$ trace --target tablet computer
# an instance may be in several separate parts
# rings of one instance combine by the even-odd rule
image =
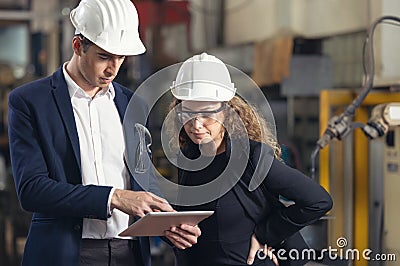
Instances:
[[[118,235],[121,236],[163,236],[165,230],[169,230],[173,226],[178,226],[182,224],[197,225],[201,221],[208,217],[214,213],[214,211],[184,211],[180,212],[152,212],[148,213],[143,217],[138,220],[131,225],[125,230]]]

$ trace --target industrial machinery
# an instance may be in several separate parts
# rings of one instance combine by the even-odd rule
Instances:
[[[400,187],[400,94],[396,92],[371,91],[374,86],[374,77],[375,73],[373,47],[373,37],[376,26],[383,22],[390,22],[394,25],[400,25],[400,18],[392,16],[384,16],[375,21],[369,30],[367,40],[369,48],[369,74],[365,73],[368,78],[362,91],[355,99],[351,101],[354,95],[348,91],[322,92],[320,98],[321,106],[320,122],[327,121],[328,125],[317,142],[315,149],[311,156],[311,174],[315,179],[315,162],[317,154],[320,153],[320,183],[334,192],[335,209],[331,215],[335,216],[335,221],[330,224],[328,231],[329,244],[335,246],[339,237],[346,237],[346,248],[356,250],[360,252],[370,249],[372,254],[370,259],[362,258],[351,261],[355,265],[396,265],[395,259],[400,260],[400,250],[399,229],[395,224],[400,218],[396,209]],[[328,149],[322,150],[335,139],[341,141],[332,146],[330,150],[340,156],[329,156]],[[342,108],[350,102],[341,114],[337,114],[337,110]],[[376,255],[384,256],[386,260],[378,260]],[[333,115],[328,121],[331,111]],[[347,138],[354,132],[353,137]],[[361,131],[354,131],[357,127]]]

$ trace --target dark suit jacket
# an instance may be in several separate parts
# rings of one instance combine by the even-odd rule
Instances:
[[[71,101],[61,67],[53,75],[27,84],[13,90],[9,97],[9,135],[11,160],[16,189],[20,203],[23,209],[33,212],[32,221],[24,252],[23,265],[60,266],[78,265],[81,243],[83,218],[107,220],[107,202],[111,187],[89,185],[83,187],[81,178],[79,141]],[[133,93],[128,89],[114,82],[115,92],[115,101],[122,123],[123,117]],[[146,178],[150,180],[144,183],[150,187],[140,187],[131,175],[132,190],[151,190],[156,187],[154,176],[148,174],[137,178]],[[148,238],[140,238],[141,252],[145,265],[150,265],[150,255]],[[135,109],[139,113],[146,114],[147,108],[143,101],[136,101]]]
[[[219,228],[226,228],[226,220],[217,215],[224,209],[225,213],[234,212],[239,208],[235,201],[241,205],[245,212],[255,225],[254,232],[260,243],[266,243],[276,251],[282,250],[286,253],[280,253],[281,259],[278,265],[285,266],[301,266],[308,262],[309,258],[291,259],[288,254],[292,254],[291,250],[297,250],[298,254],[309,247],[298,231],[304,227],[315,222],[332,208],[332,199],[325,189],[314,181],[297,170],[286,166],[275,159],[273,155],[273,150],[267,145],[252,140],[236,138],[232,140],[226,136],[226,163],[231,163],[230,167],[225,168],[226,174],[223,185],[231,184],[234,197],[216,204],[214,218],[216,214],[214,228],[208,230],[215,232],[215,237],[211,242],[215,242],[217,238],[220,242],[221,249],[213,247],[213,251],[200,239],[195,249],[201,250],[200,255],[209,253],[214,254],[208,257],[218,257],[219,261],[223,261],[223,258],[228,258],[225,263],[233,263],[229,260],[238,256],[243,249],[239,250],[229,247],[229,244],[234,243],[233,247],[243,247],[236,244],[241,241],[237,237],[232,240],[232,236]],[[204,261],[197,257],[196,251],[192,253],[191,249],[181,250],[174,249],[179,265],[203,265]],[[200,157],[200,151],[197,144],[189,142],[183,153],[187,158],[194,159]],[[179,183],[187,186],[186,180],[195,180],[199,178],[188,170],[179,169]],[[216,163],[212,162],[208,167],[209,172],[203,171],[200,175],[215,177],[215,172],[224,167],[215,167]],[[280,194],[297,203],[287,208],[279,200]],[[240,237],[249,233],[248,228],[235,228],[234,235]],[[193,206],[183,207],[176,206],[177,210],[193,210]],[[255,190],[250,190],[252,182],[259,180]],[[200,209],[209,209],[212,204],[200,205]],[[191,194],[179,193],[180,197],[191,197]],[[268,261],[263,259],[265,265],[269,265]],[[239,220],[241,225],[249,225]],[[244,167],[242,168],[240,161],[244,162]],[[289,258],[284,261],[283,257]]]

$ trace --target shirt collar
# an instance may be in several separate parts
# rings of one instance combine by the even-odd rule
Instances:
[[[66,70],[66,67],[69,62],[64,62],[62,70],[63,70],[63,74],[66,81],[70,97],[78,96],[85,97],[89,97],[84,90],[80,87],[76,83],[71,77]],[[99,97],[105,95],[109,97],[109,99],[114,99],[115,95],[115,90],[112,83],[110,83],[108,87],[103,88],[97,93],[95,97]]]

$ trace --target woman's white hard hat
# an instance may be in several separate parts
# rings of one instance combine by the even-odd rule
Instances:
[[[76,8],[71,11],[70,15],[70,19],[75,29],[77,34],[79,33],[107,52],[117,55],[136,55],[144,53],[146,50],[139,36],[138,28],[139,22],[137,11],[133,3],[129,0],[82,0]]]
[[[203,53],[199,55],[195,55],[183,62],[171,87],[171,92],[175,98],[182,100],[205,101],[229,101],[235,95],[236,89],[231,81],[231,77],[227,67],[220,59],[206,53]]]

